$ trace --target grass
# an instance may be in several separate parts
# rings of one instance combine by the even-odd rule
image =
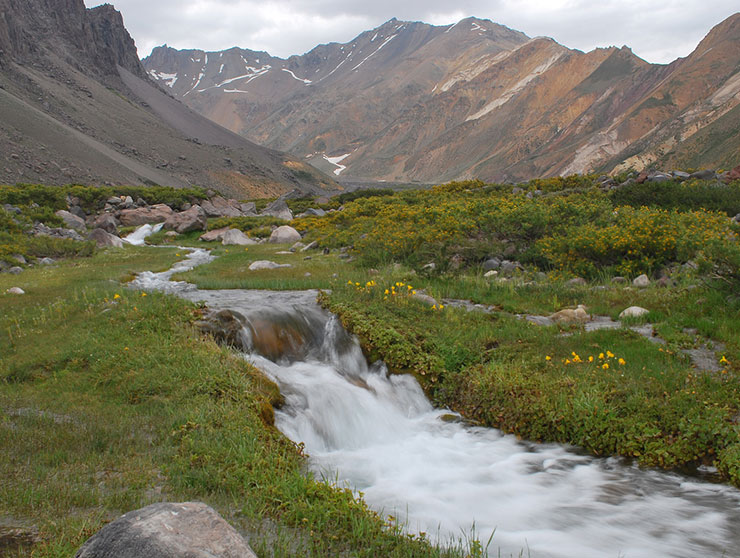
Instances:
[[[313,250],[306,253],[302,252],[279,254],[288,251],[291,245],[269,244],[252,245],[247,247],[239,246],[224,247],[219,244],[199,242],[198,246],[204,247],[209,244],[213,252],[218,258],[209,265],[196,268],[189,272],[177,275],[175,279],[188,281],[204,289],[223,289],[240,288],[286,290],[315,289],[331,289],[337,284],[339,275],[353,272],[356,268],[354,263],[341,259],[337,252],[325,256],[320,250]],[[252,271],[248,269],[251,262],[259,260],[268,260],[280,264],[289,264],[294,267]]]
[[[138,270],[167,268],[175,258],[175,249],[129,248],[104,252],[88,259],[66,261],[53,268],[31,269],[16,277],[0,276],[0,292],[15,284],[27,290],[25,296],[2,295],[3,312],[0,318],[0,444],[5,452],[0,464],[0,517],[11,524],[36,526],[41,542],[14,550],[8,555],[69,556],[91,535],[107,522],[125,512],[157,501],[201,500],[215,507],[248,537],[261,556],[455,556],[463,551],[442,551],[387,524],[347,490],[338,489],[305,475],[302,449],[284,438],[272,425],[272,405],[280,399],[276,387],[243,360],[195,332],[192,323],[202,312],[196,306],[170,296],[128,290],[120,284]]]
[[[737,457],[740,429],[737,422],[740,382],[737,376],[740,348],[736,333],[740,327],[740,308],[714,289],[700,288],[689,289],[569,288],[560,282],[523,285],[489,283],[478,276],[419,278],[408,271],[388,270],[373,278],[378,286],[369,288],[361,276],[323,296],[321,303],[339,315],[346,327],[357,333],[372,358],[383,358],[395,372],[413,372],[436,405],[448,406],[483,425],[494,426],[532,440],[554,441],[582,446],[597,455],[623,455],[636,458],[642,465],[672,468],[713,462],[726,480],[740,486]],[[668,340],[666,346],[655,344],[628,329],[585,332],[578,326],[535,327],[515,314],[548,313],[583,302],[594,312],[615,316],[629,305],[641,305],[653,310],[647,317]],[[404,296],[385,296],[385,288],[406,281],[437,297],[465,298],[497,308],[493,314],[446,307],[440,312]],[[680,349],[694,346],[708,339],[725,342],[726,367],[718,374],[697,372]],[[699,336],[685,334],[683,327],[697,327]]]

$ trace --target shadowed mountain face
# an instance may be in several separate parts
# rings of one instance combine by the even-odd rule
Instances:
[[[533,38],[486,20],[468,18],[452,26],[441,27],[393,20],[346,43],[321,45],[305,54],[283,60],[264,53],[234,48],[219,53],[158,47],[143,62],[148,73],[165,89],[203,115],[260,144],[293,153],[324,170],[352,179],[437,181],[473,177],[488,180],[516,179],[628,167],[640,169],[652,164],[729,166],[740,163],[740,141],[735,108],[740,104],[740,13],[715,27],[690,56],[667,65],[650,64],[635,56],[627,47],[599,49],[586,53],[569,49],[547,38]]]
[[[213,188],[230,195],[245,197],[280,194],[297,188],[313,193],[336,187],[332,180],[296,158],[259,146],[203,117],[161,90],[149,78],[137,56],[134,42],[124,27],[122,16],[110,4],[87,10],[82,0],[0,0],[0,182],[151,184],[174,186],[198,185]]]

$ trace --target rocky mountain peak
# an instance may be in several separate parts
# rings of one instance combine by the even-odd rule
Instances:
[[[39,64],[54,58],[58,58],[85,72],[108,78],[118,79],[117,64],[140,77],[146,76],[139,60],[134,41],[125,28],[121,14],[109,3],[90,9],[85,8],[83,0],[0,0],[0,64],[11,59],[18,62]]]

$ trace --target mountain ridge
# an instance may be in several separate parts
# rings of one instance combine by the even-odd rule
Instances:
[[[740,66],[737,26],[740,14],[735,14],[713,28],[692,54],[666,65],[646,63],[625,46],[583,52],[562,46],[546,36],[533,38],[487,20],[468,18],[448,27],[392,19],[346,43],[329,43],[284,59],[239,48],[213,52],[158,47],[142,61],[148,72],[173,94],[199,112],[262,145],[286,150],[322,169],[348,179],[437,181],[464,178],[500,180],[632,167],[640,169],[665,161],[680,165],[706,157],[706,165],[727,166],[740,163],[740,138],[721,149],[696,144],[690,157],[679,156],[679,147],[729,112],[740,102],[733,80]],[[710,51],[713,65],[700,63],[701,49]],[[718,108],[713,105],[712,95],[726,88]],[[231,70],[242,62],[251,69],[241,73]],[[671,143],[671,135],[682,139]]]
[[[298,159],[260,146],[217,125],[160,90],[149,78],[136,53],[135,43],[124,26],[122,15],[109,4],[87,9],[82,0],[0,0],[0,182],[155,184],[172,186],[201,185],[235,196],[250,197],[279,195],[297,188],[311,193],[337,188],[335,182]]]

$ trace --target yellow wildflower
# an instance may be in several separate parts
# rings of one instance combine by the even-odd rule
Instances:
[[[117,293],[115,293],[113,299],[115,300],[121,298],[121,296]]]
[[[619,358],[618,361],[619,364],[622,365],[626,364],[626,362],[623,358]]]
[[[546,361],[551,361],[551,356],[547,355],[545,358]]]
[[[602,368],[606,370],[607,369],[609,369],[609,364],[605,362],[602,366]]]
[[[594,361],[594,357],[593,356],[589,356],[588,359],[588,361],[592,363]]]
[[[723,355],[719,361],[719,363],[723,364],[727,364],[729,363],[725,356]]]
[[[606,353],[608,358],[613,358],[615,356],[611,351],[607,351],[607,353]]]
[[[599,353],[598,358],[600,359],[604,359],[604,353]]]

